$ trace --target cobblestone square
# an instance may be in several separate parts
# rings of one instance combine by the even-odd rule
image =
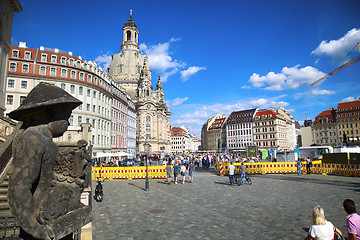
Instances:
[[[228,176],[220,177],[212,169],[208,170],[198,169],[194,176],[194,183],[188,183],[188,176],[185,184],[176,184],[167,185],[165,179],[150,179],[150,191],[144,191],[145,180],[108,180],[104,182],[104,202],[93,202],[93,240],[141,239],[304,239],[311,224],[311,216],[312,208],[318,204],[325,209],[326,218],[346,234],[346,215],[342,207],[342,203],[345,198],[353,198],[357,204],[358,210],[360,201],[359,195],[360,189],[359,177],[349,177],[329,175],[299,175],[294,174],[264,175],[250,175],[253,185],[233,186],[228,185]]]

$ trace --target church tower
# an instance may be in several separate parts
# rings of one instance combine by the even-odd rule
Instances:
[[[122,28],[123,34],[123,38],[120,52],[112,56],[112,61],[109,66],[108,72],[111,78],[121,86],[130,96],[135,103],[136,113],[136,122],[137,153],[144,153],[144,143],[147,142],[150,144],[150,152],[155,153],[169,153],[171,149],[170,144],[170,117],[171,113],[165,103],[163,87],[159,76],[159,78],[154,91],[151,78],[151,70],[148,63],[148,57],[141,54],[139,50],[138,40],[139,38],[139,32],[135,23],[132,17],[132,10],[130,10],[130,18],[125,22],[125,26]]]

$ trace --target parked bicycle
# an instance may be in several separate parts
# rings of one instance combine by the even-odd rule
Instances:
[[[238,186],[243,185],[243,183],[242,183],[240,175],[234,175],[234,181]],[[246,175],[245,176],[245,180],[244,184],[247,184],[251,185],[252,183],[252,182],[251,178]]]

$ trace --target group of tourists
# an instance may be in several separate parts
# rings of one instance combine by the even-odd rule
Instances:
[[[173,166],[172,166],[170,162],[168,162],[166,167],[167,179],[168,184],[170,185],[172,181],[173,175],[174,177],[174,184],[177,184],[178,182],[178,176],[180,172],[181,178],[181,183],[184,184],[186,179],[186,173],[188,173],[189,178],[189,182],[192,183],[194,178],[193,176],[195,171],[195,166],[194,161],[192,161],[187,164],[183,163],[179,164],[175,162]]]
[[[329,221],[326,220],[325,217],[324,209],[318,205],[313,208],[312,214],[312,220],[313,224],[310,228],[307,237],[303,240],[309,240],[316,239],[323,240],[344,239],[342,232],[337,228]],[[351,199],[344,199],[343,205],[344,211],[348,214],[346,218],[347,222],[347,230],[348,240],[360,240],[360,216],[357,214],[355,202]]]

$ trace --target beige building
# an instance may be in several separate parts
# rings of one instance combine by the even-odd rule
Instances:
[[[333,108],[322,112],[318,115],[317,115],[313,124],[314,141],[316,145],[331,146],[338,146],[338,133],[336,121],[336,109]]]
[[[19,12],[23,10],[18,0],[2,0],[0,3],[0,115],[3,115],[5,108],[5,85],[7,76],[7,72],[8,60],[11,44],[12,26],[13,22],[14,12]]]
[[[208,129],[207,134],[207,151],[220,152],[221,152],[221,133],[223,125],[225,122],[227,118],[228,117],[223,116],[215,119]]]
[[[67,52],[57,49],[53,49],[42,47],[36,49],[32,48],[28,48],[24,42],[20,42],[19,46],[12,46],[10,51],[8,69],[8,74],[6,84],[6,114],[19,107],[22,102],[30,91],[40,82],[45,82],[54,84],[63,89],[84,103],[73,110],[72,114],[69,119],[70,125],[62,137],[55,139],[58,142],[73,142],[80,139],[79,133],[83,131],[87,132],[90,136],[88,140],[93,147],[94,158],[101,153],[110,153],[111,147],[110,141],[111,127],[111,102],[112,104],[111,82],[106,73],[94,62],[85,60],[71,52]]]
[[[144,152],[144,143],[147,142],[150,144],[150,152],[154,153],[167,152],[171,152],[170,141],[170,117],[171,113],[165,103],[163,87],[160,78],[159,78],[154,91],[152,84],[151,74],[151,70],[149,66],[147,57],[142,55],[139,51],[138,38],[139,40],[139,32],[135,23],[132,18],[132,13],[130,13],[130,19],[126,22],[123,28],[123,38],[120,52],[112,56],[112,61],[109,67],[108,72],[111,78],[119,84],[130,96],[135,103],[136,113],[136,134],[137,138],[136,145],[138,153]]]
[[[337,123],[338,137],[338,141],[340,145],[360,145],[360,99],[355,101],[347,102],[343,103],[339,103],[337,109]]]
[[[209,130],[210,128],[217,119],[227,118],[225,115],[217,114],[215,116],[210,118],[203,124],[201,132],[201,150],[210,151],[208,150],[213,149],[214,152],[215,137],[217,133],[214,132],[216,132],[214,128],[210,133]],[[221,141],[221,129],[220,127],[220,132],[218,132],[220,141]]]

